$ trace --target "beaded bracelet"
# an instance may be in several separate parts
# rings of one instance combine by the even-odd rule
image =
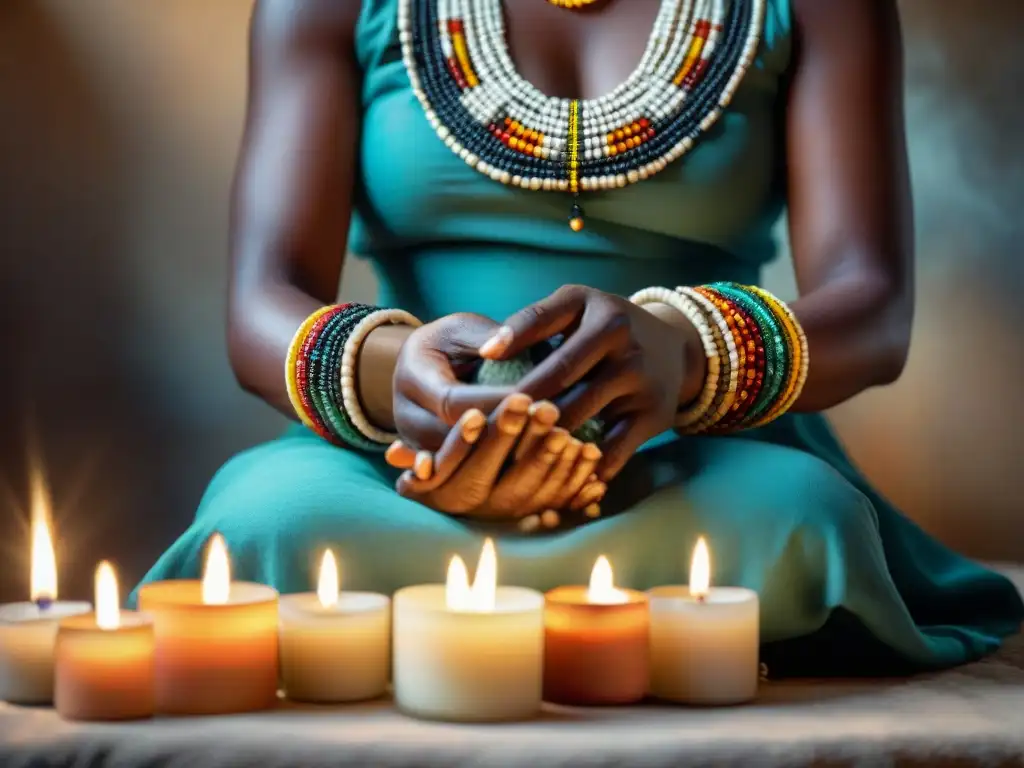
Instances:
[[[701,421],[711,408],[719,388],[723,358],[715,332],[698,305],[692,298],[666,288],[652,287],[639,291],[629,298],[631,302],[641,307],[652,304],[667,304],[683,314],[696,328],[700,336],[707,363],[707,372],[703,388],[695,403],[677,416],[677,426],[685,429]]]
[[[413,316],[398,310],[385,310],[365,304],[349,303],[324,307],[311,314],[298,328],[289,347],[285,363],[285,375],[289,400],[300,421],[327,441],[365,450],[382,451],[397,437],[372,425],[363,412],[356,391],[354,376],[358,353],[362,343],[373,329],[386,323],[421,324]]]
[[[746,409],[725,425],[730,431],[761,427],[773,421],[788,411],[797,400],[802,392],[809,370],[809,350],[806,336],[797,318],[788,305],[763,288],[732,283],[716,283],[700,289],[707,294],[717,296],[721,302],[732,305],[751,333],[756,365],[763,359],[763,374],[755,371],[754,386]]]
[[[418,328],[422,323],[410,313],[395,309],[380,309],[364,316],[352,330],[345,343],[339,372],[344,409],[359,432],[368,439],[379,444],[388,445],[398,439],[397,433],[386,432],[372,425],[363,412],[358,399],[355,383],[356,362],[363,343],[368,334],[380,326],[391,324],[402,324]]]
[[[697,327],[708,362],[708,373],[697,401],[679,414],[675,427],[686,434],[720,434],[764,426],[788,411],[800,396],[807,378],[809,363],[807,338],[795,315],[786,304],[763,288],[723,282],[694,287],[680,287],[673,291],[662,288],[647,288],[630,298],[640,306],[655,303],[667,304],[684,314]]]

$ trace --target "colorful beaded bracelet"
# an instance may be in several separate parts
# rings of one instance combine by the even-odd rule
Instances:
[[[359,351],[363,342],[372,330],[384,324],[399,323],[416,326],[420,324],[416,317],[399,310],[382,309],[364,304],[348,303],[328,306],[315,311],[300,325],[292,339],[285,362],[285,376],[289,400],[299,420],[307,427],[328,441],[370,451],[383,451],[398,436],[375,427],[365,415],[359,402],[355,381],[355,373]]]
[[[688,434],[708,433],[719,434],[764,426],[787,412],[800,396],[806,381],[809,365],[807,338],[795,315],[786,304],[762,288],[725,282],[693,287],[680,287],[673,291],[663,288],[649,288],[635,294],[630,300],[639,305],[668,304],[684,314],[697,328],[708,363],[708,372],[701,393],[694,403],[681,410],[676,422],[677,429]]]

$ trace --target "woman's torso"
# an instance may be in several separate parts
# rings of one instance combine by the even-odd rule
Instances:
[[[647,286],[706,282],[720,279],[755,282],[759,266],[776,254],[771,231],[783,208],[785,187],[782,124],[782,80],[790,59],[791,27],[788,0],[769,0],[757,61],[745,76],[727,112],[692,151],[649,180],[620,189],[583,193],[587,227],[575,233],[566,224],[571,201],[568,193],[524,190],[501,184],[470,168],[438,139],[413,91],[402,59],[397,27],[397,0],[365,0],[356,32],[357,55],[363,71],[363,132],[349,249],[371,260],[381,284],[381,303],[406,308],[426,319],[457,311],[474,311],[499,319],[567,283],[580,283],[622,294]],[[587,98],[609,91],[627,76],[642,55],[659,0],[618,1],[594,17],[575,16],[540,0],[506,3],[510,49],[520,73],[547,94]]]

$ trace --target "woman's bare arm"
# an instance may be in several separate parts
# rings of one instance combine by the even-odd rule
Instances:
[[[346,248],[356,155],[361,121],[360,76],[354,53],[353,37],[360,0],[257,0],[251,27],[249,98],[244,136],[234,187],[232,207],[228,335],[230,361],[240,385],[293,418],[285,385],[284,362],[290,341],[303,319],[319,307],[335,301]],[[361,354],[359,385],[368,416],[383,427],[391,427],[391,379],[398,351],[409,329],[386,326],[369,336]]]
[[[818,0],[791,0],[798,30],[797,59],[788,102],[789,209],[791,242],[801,298],[791,305],[807,333],[811,355],[810,374],[796,410],[811,411],[827,409],[870,387],[892,383],[901,373],[907,357],[913,311],[913,273],[912,214],[904,131],[902,42],[895,0],[846,0],[840,3],[823,3]]]

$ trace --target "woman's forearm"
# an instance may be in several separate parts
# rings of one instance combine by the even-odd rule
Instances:
[[[292,285],[278,284],[262,289],[251,298],[239,298],[232,302],[229,330],[229,355],[236,378],[243,388],[263,399],[289,418],[296,418],[287,390],[285,366],[288,350],[296,332],[306,318],[322,306],[321,302]],[[361,403],[370,422],[388,431],[394,427],[392,408],[392,378],[399,351],[413,329],[407,326],[385,325],[371,331],[361,346],[357,368],[356,384]]]
[[[810,356],[808,377],[801,395],[792,408],[799,411],[822,411],[837,405],[871,387],[892,383],[901,373],[907,357],[913,308],[911,295],[859,277],[833,280],[790,304],[807,337]],[[685,374],[679,394],[680,405],[684,406],[694,401],[700,393],[707,372],[699,332],[681,312],[665,304],[650,304],[645,308],[680,331]]]
[[[795,300],[790,306],[800,322],[807,337],[810,357],[808,376],[802,393],[792,409],[799,411],[821,411],[836,406],[867,389],[892,383],[900,376],[907,360],[913,314],[913,298],[910,288],[894,287],[883,281],[874,282],[859,275],[844,279],[835,279]]]

